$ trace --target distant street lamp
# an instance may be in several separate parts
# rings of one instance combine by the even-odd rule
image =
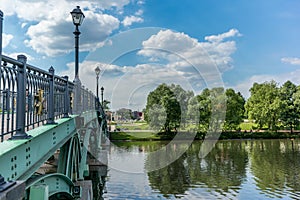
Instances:
[[[101,102],[102,106],[104,106],[103,104],[104,100],[103,102],[103,97],[104,87],[101,87]]]
[[[96,77],[96,96],[98,100],[99,98],[99,75],[101,71],[98,65],[95,69]]]
[[[82,23],[85,17],[79,6],[78,6],[71,12],[70,12],[72,16],[73,23],[75,26],[75,31],[73,33],[75,36],[75,79],[77,78],[78,80],[79,61],[78,55],[79,49],[79,36],[81,33],[78,28]]]

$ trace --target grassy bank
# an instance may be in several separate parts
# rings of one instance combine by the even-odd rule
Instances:
[[[157,134],[148,130],[149,128],[148,124],[144,122],[137,123],[130,123],[118,124],[117,127],[122,131],[116,132],[111,132],[111,140],[120,141],[128,140],[133,141],[161,140],[171,140],[176,135],[175,133],[167,134],[161,133]],[[272,132],[272,131],[261,130],[257,130],[257,124],[250,122],[241,123],[239,127],[242,131],[228,131],[224,132],[220,135],[219,139],[270,139],[293,138],[300,138],[300,133],[298,129],[297,132],[291,133],[285,130],[277,131]],[[195,140],[200,140],[205,138],[206,133],[197,133],[196,136],[193,134],[191,134],[187,131],[190,127],[192,131],[193,127],[186,126],[186,130],[181,131],[177,136],[178,136],[182,139],[190,138],[195,136]]]
[[[125,132],[119,131],[121,132],[112,132],[111,135],[111,140],[124,140],[141,141],[154,140],[158,140],[162,139],[155,133],[151,132]]]
[[[292,133],[281,131],[275,132],[263,131],[257,132],[253,132],[247,131],[249,132],[225,132],[221,133],[219,139],[223,140],[226,139],[272,139],[293,138],[300,138],[300,133],[296,133],[290,134]],[[151,132],[112,132],[111,135],[111,140],[118,141],[123,141],[127,140],[134,141],[139,141],[160,140],[172,140],[176,134],[175,133],[169,134],[158,134]],[[185,132],[182,132],[177,135],[180,139],[190,139],[190,138],[195,136],[196,141],[197,140],[206,138],[204,133],[197,133],[196,136],[193,134]]]

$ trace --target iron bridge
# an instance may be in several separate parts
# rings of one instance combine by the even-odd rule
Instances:
[[[51,66],[48,71],[28,64],[26,56],[18,54],[17,59],[2,55],[2,24],[3,14],[0,10],[0,130],[0,200],[31,199],[29,200],[60,199],[97,199],[97,192],[103,187],[107,169],[107,160],[105,150],[105,145],[108,134],[106,117],[104,109],[99,100],[92,92],[82,86],[80,82],[71,82],[67,76],[62,77],[55,74],[55,69]]]

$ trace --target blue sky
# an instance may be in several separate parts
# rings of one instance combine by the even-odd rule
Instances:
[[[97,0],[84,1],[64,0],[51,0],[46,2],[37,0],[20,1],[16,0],[0,0],[0,8],[4,13],[4,21],[3,54],[13,57],[21,53],[27,55],[30,64],[46,69],[53,65],[59,75],[68,74],[72,80],[74,76],[74,29],[69,12],[79,4],[87,17],[80,28],[80,77],[83,84],[93,91],[95,90],[95,79],[94,70],[98,65],[102,70],[100,81],[105,90],[105,97],[112,102],[112,108],[127,107],[140,110],[145,106],[147,93],[163,82],[180,84],[186,89],[193,90],[197,95],[204,87],[226,86],[241,92],[246,98],[250,95],[248,91],[254,82],[261,82],[274,80],[281,84],[290,79],[296,84],[300,84],[300,36],[300,2],[296,0],[255,0],[251,1],[233,0],[222,1],[218,0]]]

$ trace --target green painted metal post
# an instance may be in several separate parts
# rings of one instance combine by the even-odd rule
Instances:
[[[35,185],[30,188],[30,193],[29,200],[48,200],[49,198],[49,190],[48,185],[39,185],[35,186]]]
[[[50,75],[49,78],[49,87],[48,102],[47,100],[48,106],[48,110],[47,108],[48,115],[47,124],[55,124],[54,117],[54,73],[55,71],[53,67],[51,66],[49,70]]]
[[[23,65],[18,65],[17,82],[17,96],[18,94],[17,101],[17,109],[16,116],[17,114],[16,127],[16,134],[11,137],[11,139],[25,139],[29,138],[29,137],[25,131],[25,118],[26,112],[25,114],[26,109],[24,105],[26,105],[26,67],[27,57],[24,55],[18,55],[17,58],[22,64]]]
[[[68,76],[63,77],[66,79],[65,89],[64,98],[64,116],[62,117],[67,118],[71,117],[69,116],[70,108],[70,102],[69,87],[69,83]]]

